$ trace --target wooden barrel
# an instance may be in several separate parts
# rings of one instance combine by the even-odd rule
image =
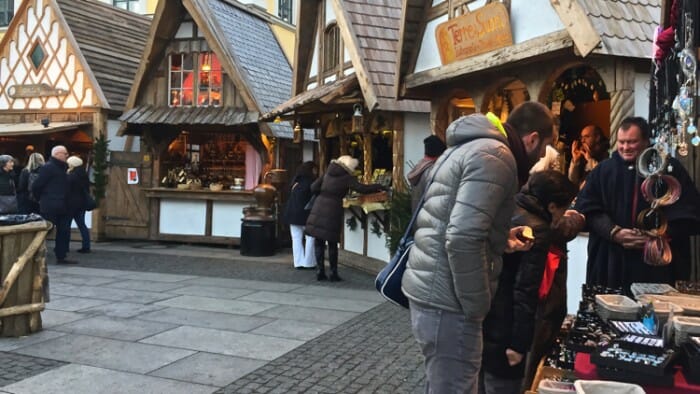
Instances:
[[[38,221],[19,225],[0,226],[0,279],[2,283],[0,290],[0,336],[7,337],[16,337],[39,331],[41,327],[41,318],[40,313],[44,308],[44,301],[43,284],[46,277],[46,248],[45,244],[46,236],[52,225],[46,221]]]

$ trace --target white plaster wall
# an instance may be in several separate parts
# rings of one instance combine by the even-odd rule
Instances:
[[[648,118],[649,110],[649,100],[650,78],[649,74],[635,73],[634,88],[634,115]]]
[[[337,20],[336,19],[336,17],[331,1],[326,1],[325,4],[325,24],[326,26],[329,22]]]
[[[315,78],[318,74],[318,67],[319,69],[318,60],[319,56],[318,37],[315,37],[316,41],[314,45],[314,51],[311,64],[310,66],[309,75],[310,80],[315,80]]]
[[[364,235],[364,231],[359,220],[357,220],[357,226],[354,231],[351,231],[345,223],[349,218],[353,216],[348,210],[345,210],[344,218],[343,223],[343,249],[347,251],[353,252],[358,254],[363,255]]]
[[[430,135],[430,115],[417,113],[404,113],[404,177],[411,170],[414,165],[423,158],[424,152],[423,139]]]
[[[241,237],[241,227],[243,215],[243,208],[249,204],[238,202],[231,202],[213,201],[212,208],[212,227],[211,231],[213,236]]]
[[[167,200],[161,199],[160,204],[159,231],[163,234],[192,235],[205,235],[206,225],[206,201],[202,200],[197,201],[179,200]]]
[[[377,219],[373,216],[369,216],[368,221],[367,248],[367,256],[381,261],[387,262],[390,260],[390,256],[388,248],[386,246],[386,233],[382,232],[380,236],[378,236],[370,231],[371,227],[371,222]],[[380,211],[376,213],[386,218],[386,211]]]
[[[567,292],[567,309],[569,314],[575,314],[578,309],[578,305],[581,298],[581,287],[586,279],[587,251],[588,239],[588,233],[582,233],[567,244],[568,252]]]
[[[514,44],[518,44],[531,39],[564,29],[564,26],[550,4],[550,0],[512,0],[510,17]],[[414,72],[424,71],[441,65],[440,58],[435,37],[436,27],[441,23],[447,21],[447,14],[439,18],[429,22],[421,42],[421,47]],[[484,0],[471,3],[469,9],[473,10],[484,5]]]
[[[118,131],[121,126],[121,122],[117,120],[107,120],[107,138],[109,141],[109,145],[108,147],[110,151],[124,151],[125,149],[126,136],[121,137],[116,135]],[[133,145],[130,151],[133,152],[140,152],[140,137],[136,136],[134,138]]]

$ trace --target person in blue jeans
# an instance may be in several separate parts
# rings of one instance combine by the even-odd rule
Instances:
[[[85,223],[85,218],[87,202],[87,197],[89,194],[89,180],[81,158],[77,156],[72,156],[67,159],[68,168],[67,172],[68,186],[67,208],[70,216],[77,226],[80,232],[82,241],[82,247],[76,252],[81,253],[90,253],[90,233]]]

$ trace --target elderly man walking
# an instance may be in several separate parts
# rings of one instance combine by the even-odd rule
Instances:
[[[41,215],[54,224],[56,230],[54,251],[57,264],[76,264],[76,261],[66,259],[69,248],[71,216],[68,211],[66,199],[68,191],[67,164],[68,152],[65,146],[59,145],[52,148],[51,157],[47,163],[39,169],[39,175],[32,185],[32,194],[39,199]]]
[[[448,149],[435,164],[434,180],[427,188],[425,200],[417,219],[414,244],[402,283],[403,291],[409,299],[413,333],[424,354],[427,380],[426,393],[476,393],[482,354],[482,323],[489,309],[502,264],[502,255],[511,244],[509,237],[511,218],[515,208],[514,195],[528,176],[529,169],[544,154],[546,145],[553,140],[553,118],[548,108],[540,103],[526,102],[515,108],[504,125],[495,124],[484,115],[475,114],[459,118],[448,127],[446,137]]]

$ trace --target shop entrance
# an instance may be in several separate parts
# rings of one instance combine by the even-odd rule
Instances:
[[[149,239],[149,202],[142,189],[150,187],[152,167],[149,162],[145,164],[142,158],[142,153],[136,152],[122,152],[112,151],[110,155],[109,181],[107,188],[103,214],[105,234],[107,238],[128,239]],[[129,168],[135,168],[138,175],[138,184],[128,184]]]

